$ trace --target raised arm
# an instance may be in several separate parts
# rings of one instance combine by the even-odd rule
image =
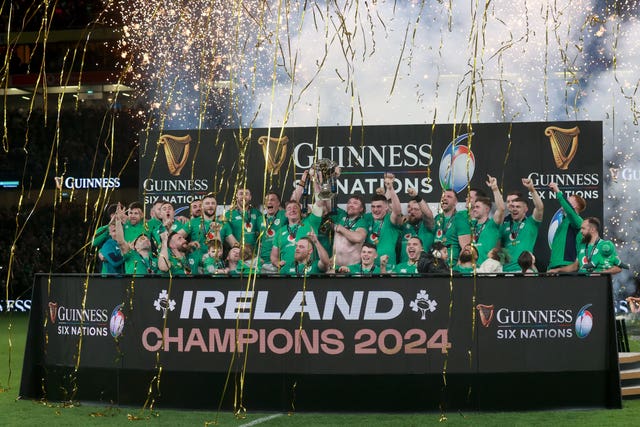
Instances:
[[[160,235],[161,241],[161,245],[160,252],[158,258],[158,269],[161,271],[166,272],[170,271],[171,266],[169,261],[168,248],[168,231],[163,231]]]
[[[326,271],[329,267],[330,263],[330,258],[326,250],[319,241],[314,231],[310,230],[307,236],[313,243],[318,254],[319,258],[318,267],[322,272]]]
[[[522,181],[523,185],[528,189],[532,196],[533,200],[534,208],[533,213],[533,217],[536,221],[541,222],[543,217],[544,205],[538,193],[533,184],[532,180],[528,178],[523,178]]]
[[[420,196],[415,188],[408,188],[407,193],[413,200],[417,202],[420,208],[423,215],[423,221],[428,229],[432,230],[434,226],[434,216],[432,211],[427,202]]]
[[[394,188],[394,182],[395,176],[391,173],[384,173],[385,196],[389,202],[390,200],[391,212],[390,219],[393,224],[400,225],[402,224],[402,209],[400,201]]]
[[[548,187],[555,193],[556,197],[570,222],[575,228],[580,228],[582,223],[583,219],[575,210],[569,202],[564,196],[563,192],[559,190],[557,183],[551,182]]]
[[[121,251],[123,255],[127,253],[131,248],[129,244],[125,241],[123,228],[122,221],[122,215],[118,215],[118,210],[124,211],[124,208],[119,204],[116,211],[116,215],[111,220],[115,222],[115,233],[114,237],[119,246]]]
[[[496,208],[493,218],[495,223],[499,225],[503,222],[505,214],[505,204],[502,195],[498,186],[496,178],[487,174],[487,180],[486,184],[491,190],[493,195]]]
[[[300,179],[295,185],[295,187],[291,195],[290,200],[294,200],[300,202],[309,178],[309,174],[308,170],[305,170],[302,175]]]

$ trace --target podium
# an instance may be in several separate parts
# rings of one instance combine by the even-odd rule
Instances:
[[[622,407],[611,284],[609,275],[519,277],[515,276],[311,277],[147,277],[62,275],[38,275],[35,280],[20,395],[32,399],[101,401],[124,405],[141,405],[151,397],[157,407],[215,409],[220,405],[231,410],[235,397],[251,410],[346,411],[432,411],[440,408],[474,410],[519,410],[572,407]]]

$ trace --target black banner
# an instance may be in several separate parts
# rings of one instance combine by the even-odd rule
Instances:
[[[231,354],[248,352],[248,370],[261,373],[306,372],[343,373],[440,373],[446,361],[449,372],[508,372],[536,370],[557,371],[603,369],[606,365],[607,319],[607,286],[585,286],[583,277],[564,277],[560,287],[555,278],[482,277],[477,279],[477,306],[473,307],[473,284],[469,278],[456,278],[451,289],[449,278],[435,277],[399,281],[387,278],[307,278],[306,291],[301,290],[301,278],[260,278],[253,290],[246,291],[246,279],[173,279],[170,294],[167,279],[135,278],[133,299],[128,298],[130,282],[121,279],[93,278],[83,307],[83,281],[65,277],[65,284],[54,283],[46,303],[48,345],[46,364],[74,366],[80,337],[83,336],[81,365],[108,368],[117,363],[121,368],[146,369],[153,367],[157,351],[165,369],[226,372]],[[606,276],[588,279],[606,284]],[[479,306],[490,307],[481,313]]]
[[[458,194],[459,201],[463,203],[469,187],[481,188],[490,193],[485,183],[487,174],[497,177],[504,196],[507,192],[515,190],[526,192],[520,178],[531,178],[545,205],[544,218],[535,250],[539,265],[544,266],[548,259],[550,239],[548,235],[557,226],[559,205],[548,185],[554,181],[567,196],[574,194],[582,196],[588,203],[582,217],[603,215],[602,122],[564,122],[506,123],[462,125],[423,125],[260,129],[186,130],[141,134],[142,147],[140,151],[140,196],[148,205],[161,198],[172,202],[177,212],[185,208],[193,198],[211,192],[216,193],[219,204],[230,204],[236,188],[245,186],[253,192],[253,205],[260,206],[264,189],[276,189],[286,201],[294,188],[293,182],[319,158],[333,159],[343,169],[337,180],[337,201],[344,204],[350,195],[361,195],[367,201],[383,183],[383,172],[393,172],[396,177],[396,189],[402,202],[407,202],[406,189],[415,187],[424,199],[432,203],[438,203],[443,188],[453,188]],[[279,143],[272,139],[269,145],[271,162],[265,162],[266,138],[281,139]],[[570,134],[554,130],[552,126]],[[169,147],[177,147],[174,154]]]

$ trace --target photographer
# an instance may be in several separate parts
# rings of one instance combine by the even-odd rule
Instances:
[[[450,268],[447,262],[448,258],[448,248],[441,242],[435,242],[428,252],[423,251],[420,255],[417,264],[417,271],[420,273],[436,273],[441,274],[450,272]]]

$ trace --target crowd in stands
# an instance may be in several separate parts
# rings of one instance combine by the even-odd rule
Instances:
[[[84,210],[80,207],[70,204],[61,204],[54,211],[50,206],[34,209],[32,205],[24,205],[18,218],[16,218],[16,207],[0,207],[0,279],[5,285],[11,258],[11,279],[9,283],[10,295],[17,296],[26,292],[29,298],[35,273],[79,273],[87,271],[85,265],[87,259],[81,251],[87,236],[88,231],[84,219]],[[16,242],[16,220],[22,230]],[[14,248],[12,260],[11,255],[12,247]],[[26,226],[22,228],[28,218]],[[54,232],[52,237],[52,227]]]
[[[95,19],[102,9],[101,2],[89,0],[59,0],[55,2],[49,2],[49,8],[45,10],[45,3],[40,1],[28,0],[12,0],[9,4],[5,4],[5,9],[0,20],[0,30],[5,32],[10,28],[14,31],[38,31],[41,27],[46,12],[51,30],[57,30],[80,29],[84,28]],[[9,8],[11,8],[11,14],[13,21],[9,22]]]
[[[8,151],[0,154],[0,178],[20,180],[26,189],[39,187],[45,177],[52,149],[57,162],[52,162],[49,179],[44,185],[50,188],[54,186],[53,176],[64,174],[79,177],[102,176],[102,171],[122,171],[120,179],[124,186],[137,187],[137,140],[131,129],[141,128],[136,115],[127,110],[123,111],[114,111],[103,106],[85,106],[81,109],[65,108],[59,114],[55,111],[49,111],[45,122],[45,112],[40,109],[34,109],[30,112],[23,108],[11,108],[7,110],[7,143]],[[126,162],[130,155],[133,161]],[[114,147],[110,146],[113,139]]]

